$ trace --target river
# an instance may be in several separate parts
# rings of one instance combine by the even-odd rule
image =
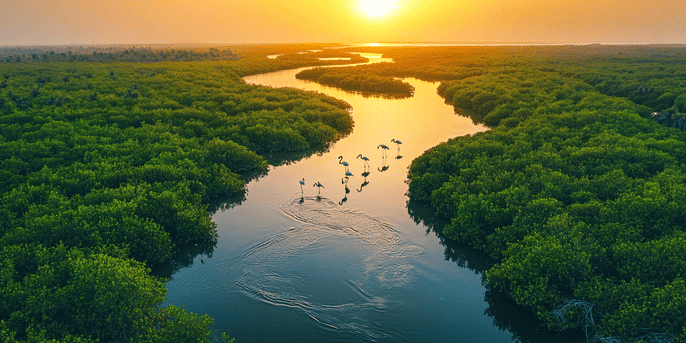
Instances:
[[[196,313],[206,313],[215,319],[215,328],[243,342],[546,342],[552,334],[540,328],[528,311],[514,305],[500,293],[489,291],[483,282],[483,270],[489,264],[484,256],[466,247],[445,242],[422,223],[434,221],[421,206],[407,205],[407,170],[412,160],[428,149],[453,137],[478,133],[488,129],[459,115],[436,94],[437,84],[409,78],[404,80],[416,87],[414,96],[405,100],[365,96],[295,79],[297,69],[245,77],[247,83],[276,87],[290,87],[321,92],[351,103],[355,127],[350,135],[335,143],[327,152],[313,155],[294,162],[271,166],[268,175],[248,183],[248,195],[240,205],[214,213],[213,220],[218,225],[219,241],[211,255],[203,254],[194,257],[190,266],[176,271],[168,283],[167,301]],[[345,179],[345,167],[339,161],[339,156],[348,163],[352,176]],[[357,157],[360,153],[370,159],[368,168]],[[377,55],[367,55],[374,62],[385,61]],[[389,146],[387,152],[377,148],[381,143]],[[403,145],[392,144],[391,139],[401,140]],[[320,181],[325,188],[312,187]],[[305,178],[302,192],[299,181]]]

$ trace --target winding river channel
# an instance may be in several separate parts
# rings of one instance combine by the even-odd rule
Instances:
[[[352,133],[333,145],[327,152],[270,167],[269,175],[249,182],[247,198],[237,206],[217,212],[212,216],[218,227],[219,239],[213,253],[195,256],[190,266],[175,271],[167,285],[167,301],[196,313],[206,313],[215,319],[214,328],[244,342],[534,342],[574,341],[543,330],[528,311],[514,305],[502,294],[488,290],[482,279],[488,260],[469,248],[446,242],[423,223],[436,221],[420,206],[407,202],[407,170],[412,160],[428,149],[453,137],[478,133],[487,129],[456,113],[436,93],[437,84],[413,79],[404,79],[415,87],[415,96],[404,99],[370,97],[295,79],[297,69],[245,77],[246,83],[277,87],[290,87],[321,92],[351,103],[355,127]],[[345,166],[339,163],[339,156],[348,163],[352,176],[345,180]],[[369,158],[368,176],[364,176],[365,166],[359,154]],[[373,61],[386,61],[378,55],[366,55]],[[385,159],[380,144],[388,145]],[[403,141],[399,148],[390,139]],[[325,188],[312,187],[320,181]],[[305,178],[302,193],[299,181]]]

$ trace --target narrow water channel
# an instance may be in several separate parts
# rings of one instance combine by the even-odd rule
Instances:
[[[405,99],[386,99],[355,94],[295,79],[296,69],[244,78],[247,83],[278,87],[291,87],[322,92],[350,103],[355,124],[352,134],[339,141],[327,152],[271,168],[268,175],[249,184],[247,198],[239,205],[212,215],[218,227],[219,242],[211,256],[198,255],[189,268],[180,269],[167,284],[167,301],[196,313],[206,313],[215,319],[215,327],[242,342],[494,342],[532,341],[522,336],[536,336],[537,326],[533,324],[522,333],[511,305],[493,304],[495,296],[484,287],[479,267],[484,257],[466,248],[442,243],[408,208],[407,169],[412,160],[428,149],[453,137],[477,133],[487,129],[455,114],[436,93],[437,84],[406,78],[416,88],[414,97]],[[352,176],[345,180],[345,166],[339,163],[339,156],[348,163]],[[357,157],[360,153],[370,159],[369,167]],[[390,139],[403,141],[399,148]],[[376,149],[381,144],[387,145],[389,150]],[[325,188],[312,187],[320,181]],[[302,193],[299,181],[305,178]],[[380,56],[369,56],[376,62]]]

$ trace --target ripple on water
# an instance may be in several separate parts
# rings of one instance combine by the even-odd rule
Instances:
[[[299,198],[281,204],[282,213],[296,221],[299,225],[289,228],[250,248],[242,256],[242,272],[237,282],[239,289],[252,298],[272,305],[292,308],[303,312],[315,321],[320,329],[333,335],[348,335],[367,340],[398,338],[393,330],[383,325],[384,313],[403,305],[393,291],[414,281],[417,275],[415,267],[410,263],[413,257],[423,252],[419,247],[403,243],[392,225],[362,213],[342,208],[328,199],[307,198],[301,203]]]

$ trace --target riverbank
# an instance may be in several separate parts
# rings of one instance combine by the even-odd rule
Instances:
[[[328,145],[349,132],[353,125],[346,103],[318,94],[249,86],[241,82],[238,75],[249,71],[341,62],[292,57],[281,63],[255,57],[230,62],[160,63],[1,63],[0,72],[4,77],[0,89],[0,190],[0,237],[2,269],[0,284],[5,291],[0,296],[0,328],[5,338],[18,341],[37,340],[111,340],[124,334],[129,340],[210,341],[212,318],[172,306],[159,307],[167,292],[163,280],[150,275],[149,267],[178,255],[178,247],[199,242],[209,250],[216,243],[217,231],[207,211],[211,199],[244,197],[246,183],[238,173],[264,174],[269,166],[260,154],[288,151],[300,151]]]
[[[684,338],[682,306],[686,297],[680,272],[683,268],[681,256],[685,227],[680,219],[686,202],[682,192],[686,159],[682,153],[686,139],[683,132],[661,126],[648,115],[658,108],[679,106],[675,85],[684,83],[685,68],[668,63],[675,57],[639,56],[622,58],[552,56],[539,60],[495,60],[483,75],[444,83],[439,90],[457,110],[470,115],[474,121],[498,127],[481,135],[457,138],[430,150],[413,162],[410,172],[410,198],[428,202],[451,221],[443,231],[446,236],[486,252],[499,261],[486,272],[489,283],[506,292],[518,303],[532,308],[553,327],[585,329],[588,340],[596,341],[610,337],[623,341],[636,341],[652,335],[678,340]],[[675,77],[671,82],[654,81],[669,67]],[[640,105],[625,98],[605,95],[622,89]],[[642,87],[615,81],[621,80],[647,83]],[[604,70],[601,77],[591,71],[601,65]]]

